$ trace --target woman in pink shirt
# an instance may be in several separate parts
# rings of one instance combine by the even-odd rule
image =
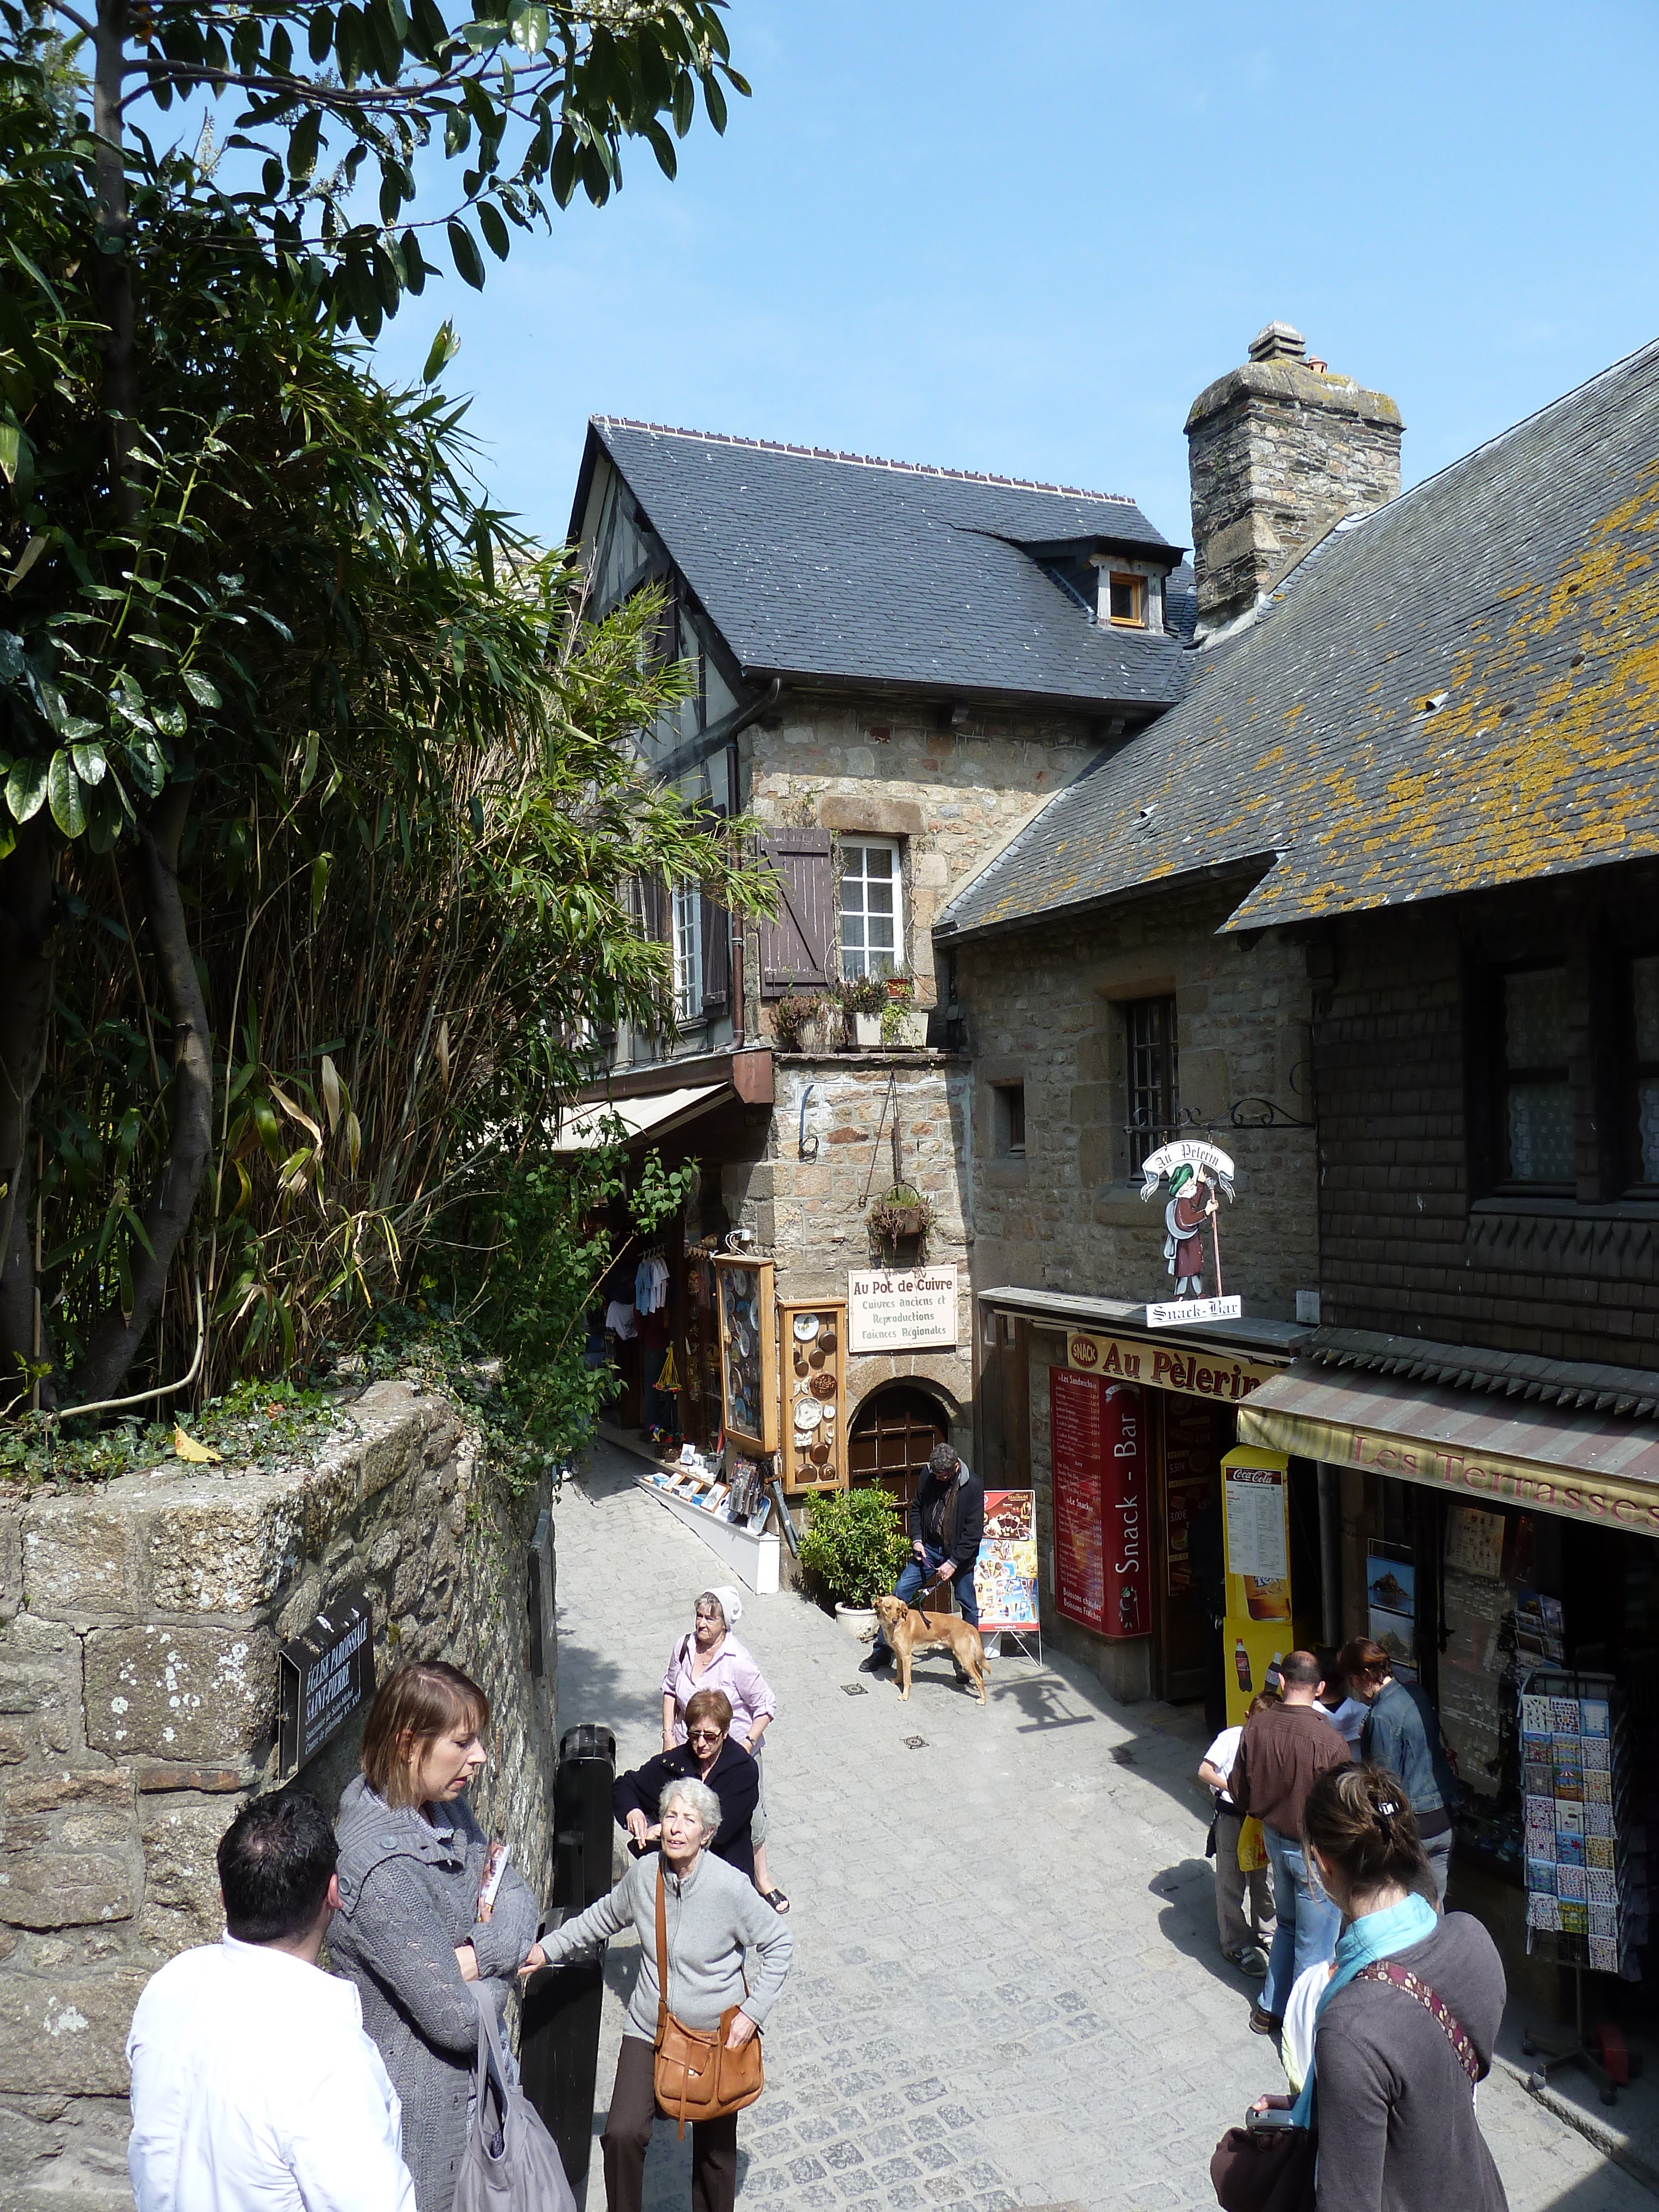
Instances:
[[[684,1711],[687,1699],[699,1689],[719,1689],[729,1700],[732,1713],[729,1740],[744,1747],[759,1761],[764,1734],[775,1715],[775,1698],[752,1656],[731,1632],[742,1613],[742,1601],[734,1587],[723,1586],[701,1593],[696,1601],[695,1628],[676,1644],[663,1682],[663,1747],[665,1753],[686,1740]],[[770,1884],[765,1847],[768,1823],[764,1763],[761,1765],[759,1800],[751,1822],[756,1887],[780,1914],[789,1911],[788,1897]]]

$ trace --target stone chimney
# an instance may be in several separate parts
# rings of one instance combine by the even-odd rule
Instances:
[[[1399,494],[1401,420],[1395,401],[1307,358],[1303,335],[1287,324],[1274,321],[1249,344],[1249,362],[1212,383],[1195,399],[1187,420],[1199,635],[1214,632],[1246,611],[1335,520],[1381,506]]]

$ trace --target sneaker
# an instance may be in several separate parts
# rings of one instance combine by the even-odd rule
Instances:
[[[1252,2005],[1249,2023],[1251,2032],[1264,2036],[1278,2036],[1282,2026],[1282,2017],[1269,2014],[1257,2002]]]
[[[860,1672],[873,1673],[884,1670],[892,1663],[891,1648],[883,1643],[874,1646],[867,1656],[860,1662]]]
[[[1236,1962],[1241,1972],[1248,1978],[1257,1980],[1265,1979],[1268,1968],[1267,1954],[1261,1947],[1251,1946],[1245,1948],[1237,1957]]]

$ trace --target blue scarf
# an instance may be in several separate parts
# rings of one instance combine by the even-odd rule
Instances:
[[[1334,1968],[1316,2008],[1315,2026],[1316,2045],[1318,2019],[1335,1993],[1375,1960],[1393,1955],[1426,1939],[1438,1924],[1438,1915],[1426,1900],[1413,1892],[1397,1905],[1365,1915],[1350,1924],[1338,1942],[1334,1954]],[[1307,2075],[1292,2112],[1292,2124],[1305,2128],[1311,2123],[1316,2066],[1311,2051]]]

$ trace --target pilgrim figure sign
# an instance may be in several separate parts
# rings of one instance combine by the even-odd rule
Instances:
[[[1224,1295],[1219,1249],[1218,1222],[1221,1194],[1232,1201],[1234,1167],[1231,1158],[1214,1146],[1195,1139],[1176,1140],[1146,1157],[1141,1166],[1143,1201],[1151,1201],[1162,1184],[1166,1188],[1164,1258],[1174,1291],[1171,1301],[1147,1304],[1147,1322],[1154,1327],[1237,1318],[1242,1315],[1242,1300]],[[1206,1267],[1214,1270],[1214,1295],[1205,1296]]]

